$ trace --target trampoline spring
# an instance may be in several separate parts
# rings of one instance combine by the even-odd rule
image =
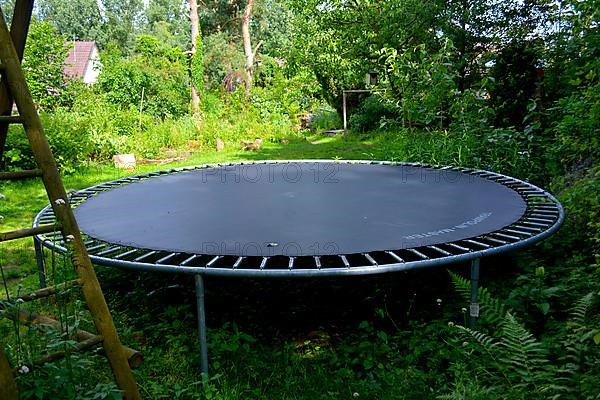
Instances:
[[[350,268],[350,264],[346,256],[345,255],[341,255],[338,257],[340,257],[343,263],[346,268]]]
[[[519,224],[529,225],[540,228],[540,230],[545,230],[548,226],[548,224],[543,224],[535,222],[530,222],[529,219],[527,219],[518,223],[521,223]]]
[[[520,230],[523,230],[535,233],[538,233],[543,231],[543,229],[531,227],[529,227],[521,225],[513,225],[513,228],[516,228]]]
[[[378,266],[378,264],[376,260],[368,253],[363,253],[364,257],[374,266]]]
[[[243,261],[244,259],[244,257],[238,257],[236,261],[235,262],[232,267],[234,268],[232,269],[237,269]]]
[[[557,212],[558,212],[558,207],[556,207],[556,205],[543,202],[532,202],[532,204],[534,204],[536,209],[542,209],[551,210]]]
[[[180,253],[171,253],[161,258],[154,263],[156,264],[163,264],[170,259],[171,259],[179,254]]]
[[[514,234],[526,236],[529,237],[534,235],[530,232],[526,232],[508,228],[504,229],[503,228],[502,232],[514,233]]]
[[[470,239],[466,239],[465,242],[478,246],[482,247],[487,249],[493,247],[489,245],[488,244],[479,242],[475,240]]]
[[[415,249],[407,249],[407,251],[408,251],[420,258],[424,260],[428,260],[429,258],[428,256]]]
[[[552,221],[556,219],[559,216],[556,214],[541,214],[536,211],[528,216],[530,217],[539,218],[543,220],[548,220]]]
[[[525,189],[520,192],[528,198],[537,197],[542,197],[544,196],[544,192],[539,190],[533,189]]]
[[[321,261],[319,256],[314,256],[315,264],[317,269],[321,269],[322,265],[321,266]]]
[[[446,243],[446,245],[458,250],[465,252],[472,252],[472,249],[467,248],[454,243]]]
[[[481,239],[485,239],[484,240],[496,243],[500,245],[505,245],[509,243],[509,242],[502,240],[494,238],[487,236],[485,236]]]
[[[131,249],[133,250],[129,250],[114,257],[116,259],[122,259],[137,252],[139,250],[137,249]]]
[[[533,217],[533,218],[528,216],[527,219],[530,221],[534,221],[543,223],[552,224],[555,220],[555,218],[545,218]]]
[[[84,243],[84,244],[86,247],[96,242],[95,240],[89,240],[85,242]]]
[[[386,251],[387,255],[388,254],[397,261],[401,263],[405,263],[405,261],[399,256],[394,252],[392,251]]]
[[[265,268],[268,261],[268,257],[263,257],[260,264],[259,268],[260,270],[264,270],[264,268]]]
[[[521,239],[521,238],[514,236],[501,233],[497,232],[494,232],[489,235],[492,235],[500,237],[507,239],[516,241],[520,241]]]
[[[555,209],[551,210],[541,209],[534,209],[532,215],[538,215],[554,217],[558,216],[559,212]]]
[[[120,246],[114,246],[116,247],[111,247],[107,249],[97,253],[96,256],[102,256],[110,254],[122,249],[122,247]]]
[[[289,257],[288,264],[288,269],[291,270],[294,268],[295,257]]]
[[[182,262],[179,264],[182,266],[186,266],[188,265],[197,258],[200,256],[194,254],[194,255],[191,256],[187,258]]]
[[[441,254],[445,256],[449,256],[453,255],[451,253],[436,246],[428,246],[426,247]]]
[[[150,251],[138,257],[133,260],[135,262],[139,262],[143,260],[152,256],[158,252],[156,251]]]
[[[43,235],[47,238],[50,239],[54,239],[62,237],[62,232],[58,230],[57,231],[49,232]]]
[[[89,253],[93,253],[95,251],[106,247],[106,244],[103,243],[87,248],[87,250]]]
[[[207,268],[211,267],[223,256],[215,256],[214,258],[209,261],[206,265]]]

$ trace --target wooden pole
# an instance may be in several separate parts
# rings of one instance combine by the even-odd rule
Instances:
[[[61,328],[61,323],[49,317],[21,309],[16,313],[8,313],[7,317],[27,326],[36,326],[43,331],[48,327],[53,329],[60,330]],[[123,350],[125,353],[130,367],[134,369],[138,368],[143,362],[143,354],[139,351],[123,345]],[[79,329],[75,331],[75,336],[78,341],[89,341],[90,339],[100,337],[84,330]]]
[[[346,91],[343,91],[343,126],[344,134],[346,134],[347,130],[347,95]]]
[[[19,60],[21,60],[23,55],[34,2],[33,0],[16,0],[11,23],[11,37]],[[0,115],[11,115],[13,104],[13,99],[6,85],[4,76],[0,84]],[[0,124],[0,160],[2,157],[8,130],[8,124]]]
[[[16,53],[4,19],[4,16],[0,9],[0,52],[5,70],[6,81],[18,107],[20,115],[25,119],[24,127],[39,169],[43,171],[42,179],[56,218],[62,223],[62,232],[69,248],[74,269],[83,283],[82,290],[87,304],[99,334],[104,338],[103,345],[118,385],[123,392],[126,399],[141,399],[140,395],[115,328],[113,321],[75,219],[53,155],[46,137],[22,71],[19,58]]]
[[[0,343],[0,399],[5,400],[18,400],[18,392],[16,383],[14,379],[13,372],[11,368],[3,348]]]

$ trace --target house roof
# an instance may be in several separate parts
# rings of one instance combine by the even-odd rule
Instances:
[[[96,46],[94,41],[74,41],[71,50],[70,48],[69,54],[65,61],[64,73],[68,77],[83,79],[87,67],[93,52],[94,47]]]

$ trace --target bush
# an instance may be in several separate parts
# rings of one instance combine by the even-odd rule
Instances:
[[[187,62],[183,56],[181,49],[167,47],[151,36],[142,35],[137,38],[137,45],[134,55],[129,58],[122,58],[117,51],[110,49],[102,54],[103,69],[94,88],[97,93],[103,95],[109,103],[117,105],[121,110],[139,109],[141,105],[143,111],[156,117],[160,118],[180,116],[188,112],[190,99],[190,87]]]
[[[371,95],[364,100],[357,112],[351,115],[348,122],[350,129],[355,132],[359,132],[363,133],[369,131],[381,128],[383,123],[390,120],[394,120],[398,116],[397,111],[393,105],[378,95]]]

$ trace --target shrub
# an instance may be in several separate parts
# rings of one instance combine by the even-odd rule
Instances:
[[[394,120],[398,116],[397,111],[393,105],[385,99],[377,95],[371,95],[364,100],[357,112],[351,115],[348,122],[350,129],[355,132],[360,132],[362,133],[380,128],[385,121]]]

